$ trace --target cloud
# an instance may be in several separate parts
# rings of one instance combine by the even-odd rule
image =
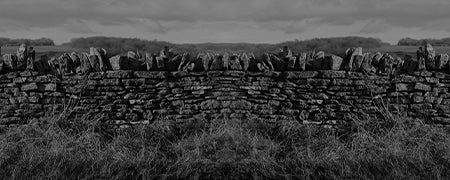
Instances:
[[[372,19],[374,20],[369,20],[361,29],[353,33],[362,34],[369,34],[386,32],[386,31],[390,28],[388,27],[392,25],[387,24],[384,20],[376,19]]]
[[[138,31],[159,35],[191,30],[203,26],[213,29],[212,25],[224,34],[240,30],[261,28],[267,31],[289,34],[300,34],[327,28],[345,30],[347,25],[352,31],[346,34],[380,34],[388,31],[392,28],[418,28],[425,31],[441,31],[450,32],[448,16],[448,9],[450,9],[450,1],[442,0],[349,0],[213,0],[75,0],[0,0],[0,32],[16,31],[19,29],[31,31],[36,29],[55,28],[63,29],[69,33],[82,34],[108,33],[113,34],[114,27],[120,27],[133,28]]]
[[[66,23],[62,25],[64,29],[68,31],[68,32],[82,34],[97,34],[97,32],[93,31],[89,26],[85,20],[72,19],[68,19]]]

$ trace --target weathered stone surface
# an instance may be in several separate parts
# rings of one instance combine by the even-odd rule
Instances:
[[[343,71],[321,71],[321,77],[324,78],[346,78],[347,76],[347,72]]]
[[[317,76],[320,74],[316,71],[298,71],[296,72],[286,72],[287,76],[287,79],[301,79],[312,78]]]
[[[364,57],[364,55],[358,55],[360,54],[356,55],[352,58],[354,58],[353,61],[352,70],[357,71],[359,71],[360,70],[363,63]]]
[[[17,58],[17,68],[20,69],[25,69],[27,66],[28,52],[28,46],[25,44],[21,44],[18,49],[16,54]]]
[[[322,51],[320,51],[316,53],[312,59],[312,61],[308,62],[312,65],[311,66],[309,70],[325,70],[325,65],[324,67],[325,63],[325,53]]]
[[[38,90],[38,85],[35,83],[28,83],[30,84],[26,84],[21,87],[21,90],[24,91],[29,91]]]
[[[90,55],[93,56],[97,56],[98,64],[100,71],[105,71],[109,69],[110,69],[110,67],[109,63],[106,58],[107,57],[107,53],[105,49],[97,48],[90,47]]]
[[[413,85],[401,83],[400,84],[396,84],[396,90],[399,91],[409,91],[413,89],[412,86]]]
[[[427,70],[426,64],[426,60],[424,58],[420,58],[418,61],[418,70],[420,71]]]
[[[424,91],[431,91],[432,87],[431,89],[431,86],[421,83],[416,83],[414,87],[414,89]]]
[[[92,67],[89,59],[89,55],[87,53],[83,53],[79,55],[80,61],[80,65],[76,68],[76,72],[79,73],[87,73],[92,71]]]
[[[305,53],[301,53],[297,58],[297,65],[296,70],[303,71],[307,70],[306,69],[307,59],[307,54]]]
[[[52,92],[57,90],[57,85],[53,83],[49,84],[43,84],[43,89],[44,91],[48,91]]]
[[[414,59],[412,59],[412,57],[408,55],[406,55],[404,59],[403,71],[406,72],[410,73],[415,71],[419,69],[419,64],[418,60]]]
[[[241,70],[243,69],[240,63],[240,59],[239,61],[240,57],[236,54],[232,56],[231,57],[229,61],[229,69],[232,70]]]
[[[5,65],[5,69],[15,70],[19,69],[17,64],[18,64],[17,56],[10,54],[4,54],[3,56],[3,60]]]
[[[93,71],[95,72],[99,72],[101,71],[100,62],[100,61],[97,55],[89,55],[88,58],[89,58],[90,66],[91,66]]]
[[[146,78],[159,79],[163,79],[167,78],[167,73],[165,72],[158,72],[142,71],[135,71],[134,74],[135,77],[140,78]]]
[[[217,54],[213,57],[212,63],[209,69],[214,71],[215,70],[226,70],[228,67],[228,63],[225,61],[229,61],[228,60],[226,56],[222,56]]]
[[[127,71],[123,70],[121,71],[107,71],[106,73],[106,77],[109,78],[128,78],[132,77],[133,71]]]
[[[125,57],[120,55],[116,55],[118,56],[114,56],[109,59],[109,62],[111,65],[112,70],[128,70],[130,65],[129,66],[129,62],[128,58]]]
[[[435,62],[436,60],[436,69],[439,70],[446,70],[450,67],[448,66],[449,64],[449,58],[448,54],[441,54],[437,56],[436,57]]]

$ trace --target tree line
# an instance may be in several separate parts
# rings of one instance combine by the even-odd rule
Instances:
[[[55,44],[53,40],[49,38],[30,39],[16,39],[4,38],[0,38],[0,46],[20,46],[21,44],[25,44],[33,46],[54,46]]]
[[[379,39],[374,38],[354,37],[319,38],[299,41],[301,40],[290,41],[274,44],[233,43],[210,43],[188,44],[176,44],[164,41],[152,40],[146,40],[135,38],[102,37],[98,36],[97,37],[77,38],[73,39],[64,45],[76,48],[83,48],[96,47],[105,48],[108,52],[108,54],[122,54],[127,52],[136,50],[157,53],[165,46],[171,47],[174,51],[195,53],[204,52],[252,52],[256,54],[261,54],[265,52],[276,52],[283,46],[287,46],[296,51],[306,51],[313,50],[336,54],[343,54],[347,48],[353,47],[374,48],[380,47],[388,44],[383,42]]]
[[[400,40],[399,39],[398,45],[401,46],[422,46],[428,43],[433,45],[434,46],[450,46],[450,38],[434,39],[416,39],[408,38],[404,38]]]

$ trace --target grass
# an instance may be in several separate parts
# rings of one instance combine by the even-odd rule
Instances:
[[[56,52],[78,52],[87,51],[82,49],[69,47],[67,46],[33,46],[36,52],[37,53]],[[1,50],[2,54],[11,53],[16,53],[16,52],[19,47],[17,46],[4,46],[6,47],[1,47]]]
[[[377,118],[362,114],[356,114],[350,120],[352,125],[345,131],[338,131],[310,125],[304,125],[296,121],[287,119],[273,120],[253,118],[243,120],[235,119],[215,119],[208,122],[201,118],[195,118],[183,124],[174,119],[162,118],[146,125],[112,131],[108,124],[95,114],[89,113],[80,117],[73,116],[72,108],[68,108],[64,111],[52,117],[30,120],[28,124],[3,131],[0,137],[0,173],[4,179],[450,179],[450,129],[426,124],[422,120],[396,116],[384,110]]]
[[[417,51],[419,47],[417,46],[382,46],[384,47],[369,49],[367,49],[367,52],[373,52],[373,53],[377,52],[388,53],[402,58],[406,55],[409,55],[415,58],[416,56],[416,51]],[[437,46],[433,47],[436,52],[436,54],[449,54],[450,52],[450,47],[444,46]]]
[[[34,46],[34,48],[36,52],[36,58],[38,58],[38,60],[41,55],[46,55],[50,57],[55,56],[59,56],[65,53],[78,52],[76,53],[83,52],[89,52],[89,50],[82,49],[78,48],[74,48],[65,46]],[[12,46],[8,46],[6,47],[0,47],[1,48],[0,53],[1,51],[1,55],[8,54],[15,54],[17,51],[19,47]]]

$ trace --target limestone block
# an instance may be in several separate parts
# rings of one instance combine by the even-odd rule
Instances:
[[[118,55],[110,58],[109,61],[111,65],[112,70],[126,70],[130,69],[129,64],[129,59],[123,56],[119,55]]]
[[[18,69],[17,60],[18,62],[17,57],[16,55],[9,54],[5,54],[3,57],[4,62],[6,69],[15,70],[16,70]]]
[[[226,67],[225,66],[226,62],[225,64],[224,56],[221,56],[217,54],[215,56],[214,54],[213,60],[211,65],[210,70],[225,70],[228,68]]]
[[[431,91],[431,89],[432,89],[430,85],[428,85],[421,83],[416,83],[414,87],[414,89],[424,91]]]
[[[449,58],[448,54],[441,54],[437,56],[436,57],[436,61],[435,59],[436,65],[436,69],[439,70],[447,70],[449,66],[448,65],[449,62]]]
[[[324,67],[323,70],[340,70],[341,66],[342,66],[343,60],[341,57],[334,55],[330,55],[332,56],[325,56],[323,64]]]
[[[354,71],[358,71],[360,70],[363,63],[364,57],[363,55],[358,55],[360,54],[353,56],[353,61],[352,70]]]
[[[229,69],[232,70],[241,70],[243,69],[241,65],[239,59],[240,61],[240,57],[236,54],[234,54],[234,55],[230,57],[229,62]]]
[[[77,67],[76,72],[79,73],[84,73],[82,74],[90,72],[94,69],[92,69],[92,64],[91,66],[89,55],[86,53],[84,53],[79,55],[80,61],[80,66]]]
[[[100,61],[97,55],[90,55],[88,56],[90,64],[92,68],[92,71],[96,72],[100,72],[101,71],[100,62]]]
[[[29,91],[38,90],[38,85],[35,83],[29,83],[31,84],[26,84],[21,87],[21,90],[24,91]]]

